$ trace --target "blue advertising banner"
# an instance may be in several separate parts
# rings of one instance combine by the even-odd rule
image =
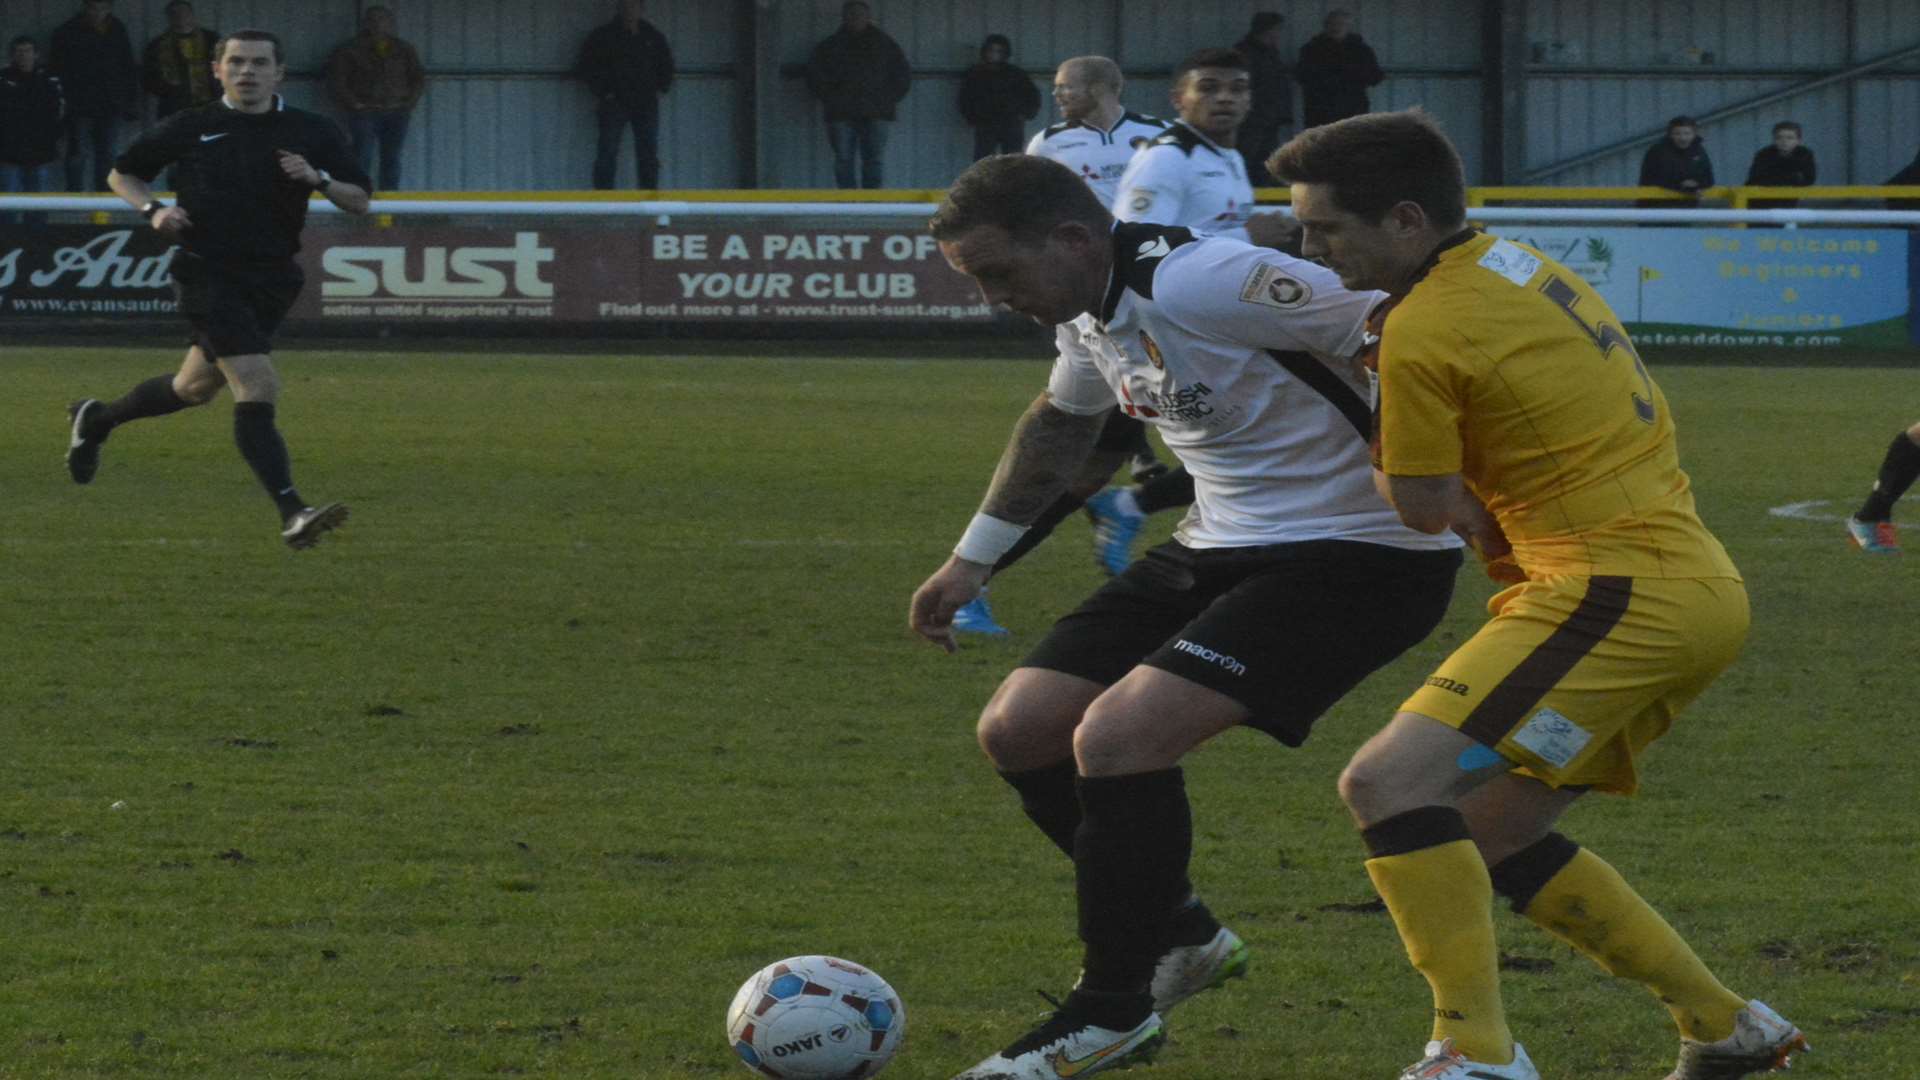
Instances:
[[[1639,344],[1810,347],[1906,347],[1909,343],[1908,235],[1904,230],[1641,228],[1515,225],[1496,225],[1489,231],[1536,248],[1580,275],[1600,293]]]

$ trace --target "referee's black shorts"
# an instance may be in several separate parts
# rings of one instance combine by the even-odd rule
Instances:
[[[181,250],[176,252],[171,267],[173,289],[181,311],[195,330],[190,344],[199,344],[211,358],[271,353],[272,335],[294,303],[304,284],[304,274],[293,260],[263,262],[210,260]]]
[[[1248,724],[1292,746],[1302,744],[1316,719],[1365,677],[1429,635],[1446,613],[1462,558],[1458,550],[1416,551],[1353,541],[1324,540],[1241,548],[1191,549],[1173,541],[1154,548],[1058,622],[1021,665],[1052,670],[1111,686],[1139,664],[1161,669],[1216,690],[1248,708]]]

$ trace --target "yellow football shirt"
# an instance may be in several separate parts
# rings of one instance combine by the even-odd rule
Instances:
[[[1697,515],[1687,476],[1679,467],[1674,427],[1664,399],[1608,305],[1580,277],[1532,248],[1486,234],[1467,232],[1442,245],[1425,273],[1387,314],[1378,341],[1377,462],[1390,475],[1417,477],[1457,473],[1497,518],[1528,576],[1611,575],[1668,578],[1739,577],[1731,560]]]

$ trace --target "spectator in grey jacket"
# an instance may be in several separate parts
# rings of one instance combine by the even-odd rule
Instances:
[[[61,81],[67,100],[65,165],[67,186],[70,191],[107,191],[106,176],[114,160],[119,122],[135,120],[138,71],[127,27],[113,15],[113,0],[84,0],[82,12],[53,31],[48,67]]]
[[[361,33],[335,50],[328,63],[328,85],[333,98],[347,114],[347,127],[360,169],[373,176],[376,146],[379,160],[378,186],[381,191],[396,191],[402,183],[401,153],[411,114],[425,90],[425,70],[416,48],[395,35],[396,21],[391,9],[376,5],[364,9]]]
[[[660,163],[658,155],[659,96],[668,91],[675,74],[674,58],[665,36],[642,16],[643,0],[619,0],[617,17],[594,30],[584,42],[576,70],[598,102],[599,135],[593,173],[594,188],[606,191],[614,187],[620,145],[627,127],[633,128],[637,189],[658,188]]]
[[[897,42],[873,24],[870,5],[862,0],[849,0],[842,7],[842,28],[817,44],[805,68],[809,90],[823,103],[829,142],[834,154],[836,182],[840,188],[877,188],[883,186],[882,152],[887,138],[887,124],[895,119],[897,105],[910,89],[911,69]]]
[[[1304,127],[1312,128],[1371,111],[1367,89],[1382,82],[1385,76],[1374,51],[1353,28],[1353,13],[1343,10],[1333,10],[1324,18],[1323,31],[1301,48],[1296,74],[1302,89]]]
[[[1252,93],[1252,106],[1237,136],[1238,148],[1244,158],[1249,181],[1256,187],[1275,186],[1277,182],[1267,171],[1265,162],[1284,140],[1283,130],[1291,126],[1293,119],[1292,88],[1281,51],[1283,16],[1278,12],[1264,11],[1253,14],[1247,35],[1233,47],[1247,61]]]

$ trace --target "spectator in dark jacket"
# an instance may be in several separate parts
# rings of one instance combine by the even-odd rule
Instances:
[[[1322,32],[1302,47],[1295,75],[1302,88],[1304,126],[1310,128],[1371,111],[1366,90],[1385,79],[1374,50],[1352,29],[1353,15],[1346,10],[1333,10],[1326,16]]]
[[[840,188],[877,188],[883,185],[882,154],[887,136],[886,124],[895,119],[897,105],[910,89],[911,71],[904,53],[891,37],[873,24],[870,5],[862,0],[849,0],[842,7],[842,28],[817,44],[806,66],[808,88],[823,104],[828,137],[834,155],[836,182]]]
[[[113,14],[113,0],[84,0],[82,12],[54,30],[48,68],[60,79],[67,98],[65,180],[70,191],[106,191],[106,175],[113,163],[119,122],[135,120],[138,71],[127,29]]]
[[[1811,150],[1802,144],[1802,128],[1797,122],[1785,121],[1775,124],[1772,130],[1773,143],[1754,154],[1745,182],[1747,186],[1811,186],[1816,182],[1817,170],[1815,158]],[[1798,200],[1755,199],[1748,203],[1753,209],[1792,208],[1798,205]]]
[[[1010,63],[1011,44],[1008,38],[999,34],[989,34],[980,47],[980,61],[967,71],[961,81],[958,98],[959,110],[966,122],[975,129],[974,152],[975,160],[997,153],[1019,153],[1024,151],[1025,139],[1024,122],[1036,116],[1040,107],[1040,95],[1032,79],[1023,69]]]
[[[1247,61],[1252,93],[1252,105],[1237,137],[1238,148],[1245,159],[1248,178],[1255,187],[1273,186],[1278,182],[1266,171],[1265,162],[1284,139],[1283,132],[1293,121],[1292,88],[1281,51],[1283,16],[1276,12],[1260,12],[1253,15],[1248,34],[1233,46]]]
[[[142,53],[143,88],[156,99],[156,118],[164,118],[180,110],[208,103],[221,95],[221,88],[213,76],[213,57],[219,38],[217,32],[199,26],[192,4],[184,0],[174,0],[164,8],[169,28],[152,39]]]
[[[584,42],[576,70],[598,102],[599,135],[593,171],[594,188],[604,190],[614,188],[620,143],[628,126],[633,130],[637,189],[658,188],[660,164],[658,153],[659,97],[669,90],[675,74],[674,58],[665,36],[642,16],[643,0],[619,0],[617,17],[594,30]]]
[[[1691,116],[1676,116],[1668,122],[1666,137],[1649,148],[1643,159],[1639,179],[1639,185],[1663,187],[1691,196],[1696,203],[1700,192],[1714,185],[1713,166],[1702,141],[1698,137],[1698,125]],[[1647,207],[1674,206],[1670,201],[1642,200],[1639,205]]]
[[[399,190],[402,179],[402,152],[411,114],[424,92],[426,80],[425,68],[414,45],[396,36],[396,18],[388,7],[375,5],[364,9],[361,32],[335,50],[328,62],[328,90],[347,115],[347,128],[360,169],[373,177],[376,149],[378,158],[378,188],[383,191]]]
[[[56,159],[64,109],[64,98],[60,80],[38,64],[38,46],[31,37],[23,36],[14,38],[9,47],[10,65],[0,72],[0,193],[35,192],[47,190],[47,166]],[[25,220],[19,215],[0,214],[0,222],[15,223]]]

